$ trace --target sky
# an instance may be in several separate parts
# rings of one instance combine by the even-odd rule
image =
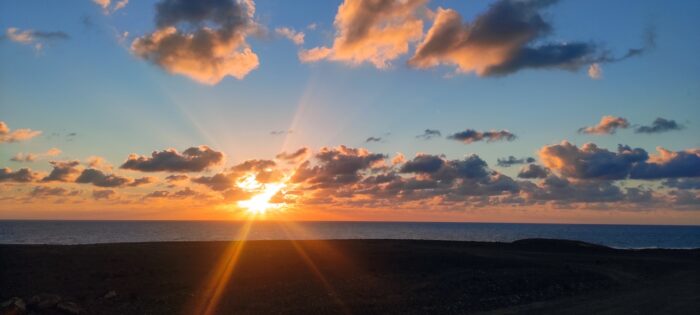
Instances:
[[[263,219],[310,220],[453,221],[663,224],[700,224],[700,59],[700,28],[696,26],[700,3],[692,1],[626,1],[506,0],[435,1],[421,0],[264,1],[242,0],[166,0],[2,1],[0,10],[0,219],[238,219],[255,215]]]

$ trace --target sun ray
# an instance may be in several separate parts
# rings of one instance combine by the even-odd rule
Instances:
[[[351,314],[349,309],[341,299],[337,292],[322,273],[316,264],[311,258],[303,247],[295,238],[289,229],[289,227],[285,221],[279,223],[286,236],[290,241],[297,252],[309,269],[333,299],[340,309],[343,314]]]
[[[224,290],[233,277],[236,265],[239,260],[253,223],[253,218],[249,218],[242,226],[236,241],[233,241],[229,244],[204,287],[204,292],[196,306],[195,310],[192,314],[197,314],[208,315],[216,313],[216,309],[222,297]]]

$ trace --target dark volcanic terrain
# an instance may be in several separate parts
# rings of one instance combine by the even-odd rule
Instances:
[[[186,314],[201,313],[208,300],[216,314],[446,314],[484,313],[503,314],[691,314],[700,310],[700,250],[619,250],[577,242],[550,240],[524,240],[511,243],[495,243],[387,240],[339,240],[335,241],[249,241],[242,247],[239,258],[229,274],[220,270],[236,253],[237,244],[230,242],[189,242],[77,245],[0,245],[0,302],[5,304],[0,314],[72,314]],[[220,284],[220,298],[211,300],[216,284]]]

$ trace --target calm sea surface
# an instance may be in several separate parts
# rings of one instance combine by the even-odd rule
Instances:
[[[508,242],[525,238],[549,238],[578,240],[620,248],[700,248],[700,226],[594,225],[546,224],[453,223],[357,222],[303,222],[285,223],[264,221],[253,223],[246,239],[257,240],[296,239],[410,239]],[[215,221],[0,221],[0,244],[77,244],[131,242],[241,240],[245,224],[241,222]]]

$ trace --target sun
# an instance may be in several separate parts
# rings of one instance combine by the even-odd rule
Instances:
[[[257,181],[254,174],[249,174],[236,184],[242,189],[249,192],[256,192],[250,199],[246,200],[238,201],[237,205],[246,209],[248,213],[255,215],[259,215],[266,214],[271,209],[278,209],[284,206],[284,203],[273,203],[269,201],[281,190],[286,187],[285,181],[270,183],[261,183]]]

